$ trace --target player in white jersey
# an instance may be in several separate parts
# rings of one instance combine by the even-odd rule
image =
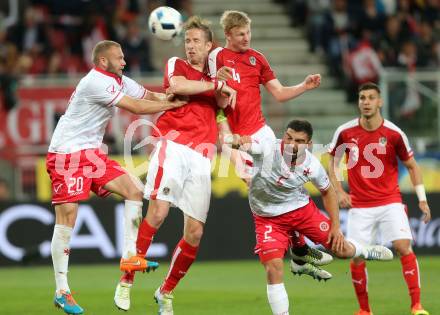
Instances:
[[[249,203],[254,216],[256,235],[255,253],[258,254],[267,274],[267,295],[273,314],[289,315],[289,301],[283,282],[283,258],[290,244],[293,233],[300,233],[306,236],[315,243],[320,243],[340,258],[361,257],[370,260],[390,260],[394,257],[390,250],[382,246],[362,246],[353,241],[346,240],[340,231],[339,220],[339,211],[336,194],[327,174],[317,158],[312,155],[306,148],[312,144],[313,129],[309,122],[302,120],[293,120],[288,124],[287,129],[282,139],[278,139],[272,142],[259,143],[252,140],[251,136],[244,136],[238,140],[242,150],[248,151],[254,159],[255,173],[251,182],[249,194]],[[306,182],[311,182],[321,191],[324,207],[330,218],[322,214],[311,199],[303,186]]]
[[[54,132],[47,155],[46,164],[52,183],[52,202],[55,207],[56,219],[51,246],[51,252],[55,275],[56,289],[54,304],[69,314],[82,314],[83,310],[72,297],[67,278],[68,264],[70,249],[69,245],[78,210],[78,202],[87,199],[91,190],[103,198],[113,192],[125,198],[123,257],[129,257],[136,253],[135,244],[137,233],[137,226],[142,218],[142,193],[128,173],[122,169],[118,163],[109,159],[101,147],[105,130],[117,107],[124,109],[136,114],[150,114],[182,106],[185,102],[177,100],[173,102],[166,100],[165,95],[151,92],[122,74],[125,63],[121,47],[118,43],[106,40],[98,43],[93,50],[92,57],[95,67],[78,84],[70,99],[66,112],[61,118]],[[156,268],[158,263],[148,262],[144,269]]]

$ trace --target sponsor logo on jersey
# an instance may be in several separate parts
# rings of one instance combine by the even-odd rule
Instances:
[[[250,61],[251,65],[255,66],[256,64],[256,58],[254,56],[250,56],[249,59],[249,63]]]

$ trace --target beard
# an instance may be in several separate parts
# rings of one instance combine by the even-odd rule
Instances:
[[[122,77],[122,75],[120,71],[118,71],[118,68],[114,65],[110,63],[108,65],[107,71],[116,75],[120,77]]]

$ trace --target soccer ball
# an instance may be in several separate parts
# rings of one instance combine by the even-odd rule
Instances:
[[[183,23],[181,14],[173,8],[165,6],[161,6],[152,11],[149,17],[148,25],[151,32],[153,34],[158,38],[162,40],[169,40],[177,36],[181,32]]]

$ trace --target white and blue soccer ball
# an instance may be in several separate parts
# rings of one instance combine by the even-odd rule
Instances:
[[[165,6],[161,6],[152,11],[149,17],[148,25],[151,33],[161,40],[170,40],[180,34],[182,28],[183,22],[181,14],[173,8]]]

